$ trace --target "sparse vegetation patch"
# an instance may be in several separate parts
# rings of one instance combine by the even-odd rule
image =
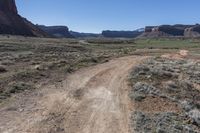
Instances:
[[[199,76],[200,78],[200,62],[196,60],[179,60],[163,58],[152,58],[148,60],[134,69],[131,75],[132,90],[131,90],[129,95],[132,100],[135,106],[135,110],[132,114],[131,118],[132,122],[133,132],[167,132],[165,133],[175,132],[179,133],[186,132],[197,133],[200,129],[200,111],[199,105],[200,99],[200,92],[199,88],[200,82]]]

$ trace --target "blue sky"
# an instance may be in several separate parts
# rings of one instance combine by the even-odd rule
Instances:
[[[112,30],[132,30],[143,27],[147,25],[173,24],[179,23],[180,24],[191,24],[200,23],[200,10],[199,6],[200,4],[200,0],[16,0],[18,8],[19,13],[31,21],[36,24],[51,25],[64,25],[68,26],[70,30],[78,31],[83,32],[92,32],[97,33],[107,29]]]

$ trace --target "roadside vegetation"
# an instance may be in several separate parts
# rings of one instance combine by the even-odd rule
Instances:
[[[175,52],[180,49],[188,49],[193,54],[194,58],[198,58],[200,54],[200,40],[192,39],[124,39],[104,39],[106,38],[90,39],[81,40],[75,39],[58,39],[38,38],[34,38],[15,36],[1,36],[0,39],[0,101],[1,101],[9,97],[13,94],[25,91],[31,91],[31,89],[35,89],[50,81],[58,82],[68,74],[81,68],[100,63],[107,62],[109,59],[123,56],[132,55],[149,55],[158,56],[164,53],[168,53]]]
[[[170,59],[158,57],[154,57],[147,60],[142,64],[135,68],[131,74],[130,79],[131,84],[132,88],[129,94],[131,100],[134,105],[134,109],[132,113],[131,118],[132,131],[138,133],[147,132],[158,133],[162,132],[167,133],[198,133],[200,130],[200,66],[200,60],[188,59]]]

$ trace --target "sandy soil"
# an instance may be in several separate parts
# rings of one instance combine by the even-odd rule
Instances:
[[[142,62],[142,61],[148,57],[128,56],[130,57],[124,57],[112,60],[106,63],[91,67],[82,69],[67,77],[67,79],[57,84],[44,86],[44,87],[31,93],[27,92],[15,96],[0,108],[0,132],[3,133],[129,133],[129,111],[130,111],[128,94],[129,88],[127,79],[129,73],[132,68]]]
[[[187,50],[181,50],[177,53],[173,54],[165,54],[160,57],[166,58],[173,59],[183,59],[187,57],[189,53],[189,51]]]

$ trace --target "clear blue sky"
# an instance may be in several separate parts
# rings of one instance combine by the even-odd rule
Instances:
[[[100,32],[107,29],[114,30],[132,30],[143,27],[147,25],[173,24],[179,23],[184,24],[191,24],[200,23],[200,0],[16,0],[18,8],[19,13],[31,21],[36,24],[53,25],[64,25],[68,26],[70,30],[78,31],[83,32]]]

